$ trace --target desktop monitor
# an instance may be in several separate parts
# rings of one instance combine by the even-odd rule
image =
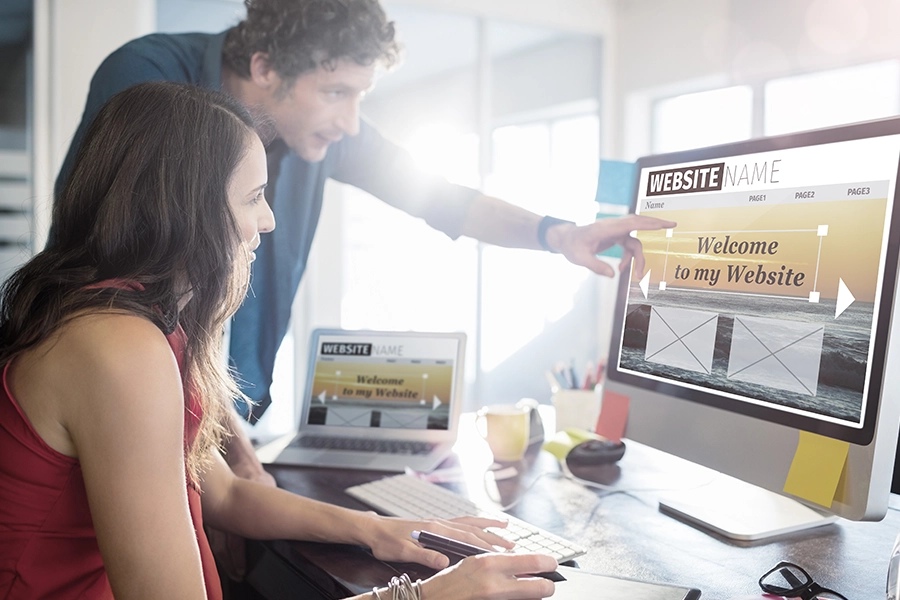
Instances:
[[[686,496],[660,508],[737,539],[757,539],[831,521],[837,516],[855,520],[879,520],[886,512],[900,418],[900,334],[892,319],[898,314],[896,293],[900,224],[897,185],[900,156],[900,119],[889,119],[640,158],[632,211],[677,222],[673,229],[638,233],[646,260],[646,271],[620,277],[605,393],[614,392],[631,398],[626,437],[698,463],[740,481],[778,494],[774,504],[759,505],[747,491],[698,489],[696,506]],[[785,499],[784,486],[803,431],[850,443],[834,502],[827,506]],[[726,525],[746,510],[770,516],[790,513],[794,504],[813,517],[801,516],[797,523],[761,523],[759,528]],[[733,512],[719,520],[709,513]]]

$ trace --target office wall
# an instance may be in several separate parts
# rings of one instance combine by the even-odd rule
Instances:
[[[555,0],[551,2],[544,0],[382,0],[389,13],[391,7],[415,7],[468,15],[505,19],[556,27],[572,31],[597,34],[606,33],[614,21],[612,15],[614,0]],[[243,13],[242,0],[157,0],[161,29],[187,31],[186,23],[192,23],[195,30],[214,31],[220,29],[220,24],[231,25],[230,20],[222,21],[223,11],[230,14]],[[209,25],[201,23],[208,19],[213,23]]]
[[[222,31],[234,25],[241,20],[246,13],[243,3],[238,0],[155,0],[157,13],[157,26],[159,31],[168,33],[189,32],[201,32],[214,33]]]
[[[91,76],[107,54],[126,41],[151,32],[155,29],[155,0],[35,0],[34,41],[34,142],[35,248],[43,247],[49,225],[53,183],[82,114]]]
[[[590,99],[596,99],[599,92],[597,70],[598,49],[596,38],[581,35],[572,37],[563,36],[527,50],[492,60],[491,119],[501,122],[517,115]],[[477,81],[478,74],[475,63],[466,66],[413,81],[399,88],[392,87],[386,94],[376,87],[375,93],[365,102],[364,111],[387,135],[402,140],[421,126],[435,122],[449,123],[464,131],[478,132]]]
[[[770,78],[846,66],[900,56],[900,3],[893,0],[623,0],[616,5],[614,79],[607,107],[612,111],[611,150],[616,155],[632,159],[649,149],[648,111],[655,97],[672,93],[684,93],[728,85],[760,82]]]
[[[577,32],[597,34],[609,33],[614,22],[615,0],[424,0],[385,0],[384,5],[413,6],[449,12],[531,23]]]

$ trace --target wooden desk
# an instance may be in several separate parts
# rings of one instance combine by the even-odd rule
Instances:
[[[548,454],[533,447],[519,465],[521,476],[484,485],[484,469],[491,460],[481,440],[466,440],[467,453],[453,458],[466,467],[467,480],[445,486],[480,501],[494,494],[505,506],[524,494],[524,498],[509,513],[590,548],[587,554],[577,559],[577,566],[597,573],[698,587],[706,598],[724,600],[760,595],[757,582],[760,575],[783,559],[805,567],[819,584],[837,590],[852,600],[879,600],[884,597],[888,560],[895,537],[900,530],[900,498],[893,496],[887,518],[875,524],[844,521],[763,543],[740,543],[727,541],[701,531],[657,511],[657,492],[607,495],[558,476],[559,464]],[[251,543],[248,580],[265,598],[338,598],[371,590],[375,585],[385,585],[392,575],[405,571],[424,579],[431,571],[416,565],[389,565],[376,560],[360,548],[326,544],[291,542]],[[683,487],[690,478],[693,465],[635,443],[629,443],[625,457],[616,465],[595,468],[590,475],[594,480],[627,489],[667,489]],[[357,471],[268,466],[282,488],[349,508],[368,509],[343,492],[344,488],[383,477],[384,473]]]

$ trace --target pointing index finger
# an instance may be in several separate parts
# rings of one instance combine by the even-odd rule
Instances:
[[[676,227],[677,223],[673,221],[658,218],[645,215],[636,215],[632,214],[622,218],[622,220],[627,222],[631,226],[631,230],[650,230],[667,229]]]

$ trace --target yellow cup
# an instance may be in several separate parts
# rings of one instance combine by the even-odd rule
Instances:
[[[530,407],[504,404],[487,406],[478,411],[479,432],[489,445],[495,461],[500,462],[514,462],[522,459],[528,446],[530,429]]]

